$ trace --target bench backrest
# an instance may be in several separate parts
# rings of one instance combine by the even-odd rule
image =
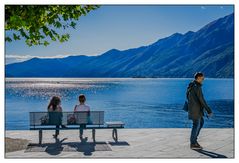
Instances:
[[[90,125],[103,125],[104,123],[104,111],[91,111],[89,112],[30,112],[30,126],[38,126],[57,125],[79,125],[83,124]]]

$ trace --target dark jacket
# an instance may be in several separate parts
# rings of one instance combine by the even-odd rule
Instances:
[[[207,104],[204,98],[202,91],[201,84],[196,81],[192,81],[189,85],[187,89],[187,93],[186,94],[188,101],[188,117],[193,120],[198,119],[204,116],[204,108],[208,114],[212,113],[211,109],[210,108]]]

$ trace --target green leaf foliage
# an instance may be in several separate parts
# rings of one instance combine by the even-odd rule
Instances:
[[[77,22],[81,16],[85,16],[91,11],[100,7],[97,5],[5,5],[5,31],[13,31],[13,36],[5,36],[5,41],[10,42],[17,40],[24,39],[27,45],[31,46],[34,45],[42,45],[46,46],[49,45],[49,40],[63,42],[68,41],[70,37],[69,33],[60,34],[56,31],[63,29],[72,28],[76,29]]]

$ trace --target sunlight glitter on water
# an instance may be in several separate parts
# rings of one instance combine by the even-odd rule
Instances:
[[[185,127],[185,121],[187,121],[187,115],[182,110],[182,106],[185,100],[185,90],[188,84],[192,79],[136,79],[99,78],[91,79],[49,78],[30,78],[25,79],[14,78],[10,78],[6,80],[5,98],[6,96],[6,125],[8,129],[24,129],[28,128],[28,115],[30,111],[46,111],[47,106],[51,97],[56,95],[61,97],[63,110],[66,111],[72,111],[74,107],[78,102],[78,96],[82,93],[86,95],[88,104],[92,110],[101,110],[105,111],[105,115],[106,121],[111,120],[122,120],[126,123],[126,127],[146,128],[149,127]],[[233,119],[234,110],[233,101],[234,79],[206,79],[203,87],[205,97],[215,114],[214,118],[206,123],[206,127],[233,127],[234,122]]]

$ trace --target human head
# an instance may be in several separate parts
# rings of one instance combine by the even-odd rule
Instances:
[[[202,84],[204,80],[204,74],[201,72],[196,72],[194,76],[195,80],[199,83]]]
[[[84,94],[80,94],[79,97],[79,102],[84,104],[86,100],[86,98]]]
[[[56,96],[53,96],[50,101],[49,105],[48,106],[48,110],[51,106],[53,109],[54,111],[56,109],[59,104],[60,106],[61,101],[60,97]]]

